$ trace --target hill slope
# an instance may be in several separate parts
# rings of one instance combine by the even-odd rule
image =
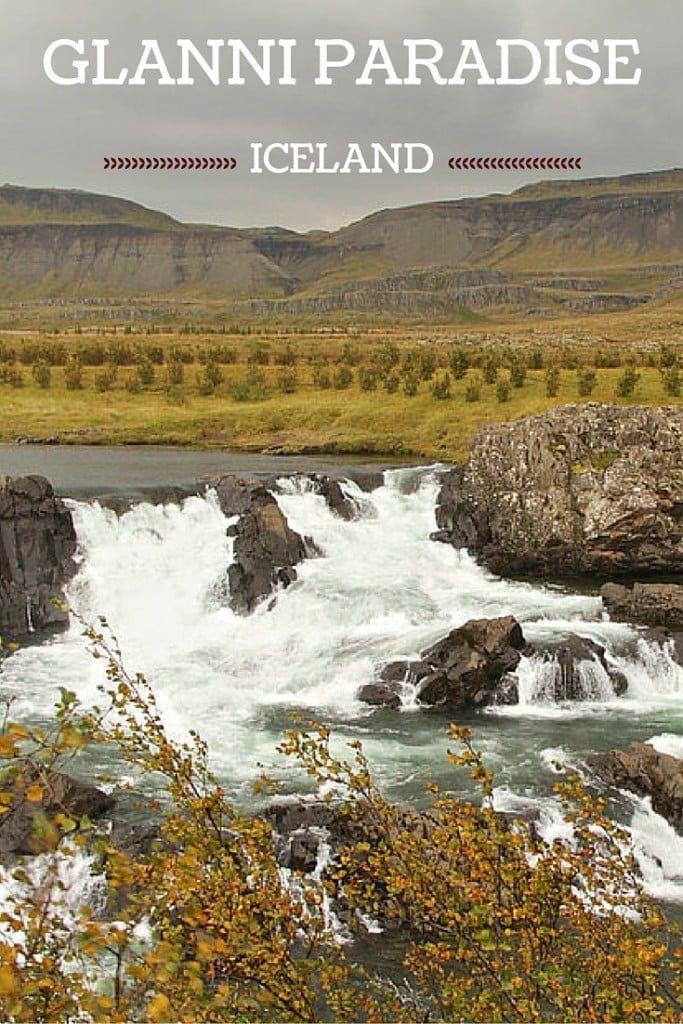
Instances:
[[[42,298],[60,296],[197,294],[246,300],[245,308],[259,312],[328,313],[338,309],[421,316],[430,310],[447,317],[467,309],[520,308],[618,309],[645,302],[662,301],[680,285],[683,262],[683,169],[612,178],[540,182],[511,194],[430,203],[377,212],[337,231],[303,235],[277,228],[244,230],[187,224],[125,200],[81,192],[0,187],[0,296],[7,298]]]

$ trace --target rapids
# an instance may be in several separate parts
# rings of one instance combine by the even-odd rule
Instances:
[[[143,672],[152,683],[169,730],[179,737],[193,727],[208,741],[214,768],[238,802],[251,805],[251,783],[262,768],[280,764],[291,790],[300,791],[307,783],[291,766],[282,766],[275,749],[296,711],[331,726],[341,751],[344,739],[361,738],[377,778],[391,797],[421,803],[429,779],[452,789],[467,790],[469,782],[446,762],[448,717],[419,709],[409,691],[401,711],[372,710],[355,699],[356,691],[384,661],[412,657],[469,618],[515,614],[532,645],[576,633],[604,645],[609,662],[625,674],[629,685],[624,697],[614,697],[597,662],[583,664],[587,701],[579,703],[551,701],[555,667],[537,656],[524,658],[519,670],[520,704],[459,716],[474,728],[475,741],[496,773],[498,806],[536,805],[559,828],[552,792],[556,760],[579,767],[590,753],[653,738],[664,749],[683,752],[683,670],[663,651],[628,626],[607,620],[598,596],[562,586],[503,580],[485,571],[466,554],[430,540],[438,482],[434,469],[387,470],[383,485],[364,498],[364,516],[349,523],[336,518],[304,478],[284,478],[278,499],[293,529],[313,537],[323,554],[300,565],[298,581],[249,617],[237,617],[224,605],[222,583],[232,554],[226,519],[211,491],[178,504],[138,503],[120,516],[96,502],[69,499],[78,535],[80,568],[68,591],[69,604],[88,621],[104,615],[121,644],[128,669]],[[0,680],[0,695],[13,698],[13,718],[49,719],[59,684],[72,688],[84,702],[97,701],[103,666],[89,656],[78,622],[47,643],[26,646],[5,663]],[[683,844],[646,803],[625,796],[616,811],[631,827],[651,891],[668,899],[683,900]],[[356,484],[344,486],[360,497]]]

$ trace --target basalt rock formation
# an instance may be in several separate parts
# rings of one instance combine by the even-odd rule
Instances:
[[[676,631],[683,630],[683,585],[667,583],[645,583],[637,582],[630,587],[614,583],[605,584],[601,590],[602,601],[611,618],[617,621],[629,622]]]
[[[527,646],[519,623],[511,615],[493,619],[470,620],[422,653],[419,660],[390,662],[382,671],[378,682],[368,684],[360,689],[358,698],[369,704],[396,707],[406,683],[416,687],[417,700],[426,706],[442,708],[480,707],[504,697],[510,686],[510,678]]]
[[[0,477],[0,635],[5,641],[20,639],[32,631],[64,626],[68,616],[52,603],[54,599],[63,600],[63,586],[74,575],[76,568],[73,558],[76,548],[76,540],[71,514],[61,499],[57,498],[49,481],[41,476]]]
[[[665,818],[679,834],[683,834],[683,761],[668,754],[659,752],[651,744],[634,742],[624,750],[615,749],[591,759],[591,764],[603,781],[610,785],[630,790],[640,796],[649,796],[654,810]]]
[[[623,694],[628,686],[626,677],[606,661],[605,648],[591,639],[572,634],[564,638],[562,642],[544,650],[541,656],[546,669],[543,697],[556,702],[567,701],[582,701]]]
[[[239,517],[229,528],[229,534],[234,537],[234,559],[227,572],[231,608],[241,614],[247,614],[280,586],[288,587],[297,577],[295,566],[309,554],[314,553],[314,544],[290,528],[285,517],[272,494],[256,479],[226,475],[213,482],[221,508],[225,515]]]
[[[395,661],[384,665],[377,679],[359,688],[358,698],[371,706],[398,708],[406,696],[427,707],[448,708],[477,707],[489,704],[515,704],[519,702],[519,683],[516,671],[522,655],[535,657],[539,686],[536,699],[556,702],[596,700],[623,694],[627,687],[626,677],[607,661],[604,648],[590,639],[571,634],[559,642],[539,650],[526,642],[520,626],[511,615],[495,619],[472,620],[456,629],[412,661]]]
[[[451,471],[445,479],[437,503],[438,538],[467,549],[495,572],[521,575],[596,574],[609,578],[639,574],[668,574],[683,571],[683,409],[677,408],[625,407],[592,403],[559,407],[537,417],[482,428],[473,438],[467,463]]]

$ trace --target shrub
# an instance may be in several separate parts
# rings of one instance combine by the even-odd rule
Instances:
[[[556,397],[559,391],[560,379],[560,370],[555,365],[547,368],[545,380],[546,386],[546,397]]]
[[[142,389],[152,387],[155,379],[155,371],[153,363],[149,358],[145,357],[140,360],[137,365],[136,370],[137,377]]]
[[[526,382],[527,372],[526,364],[521,356],[517,355],[510,360],[509,368],[510,374],[510,384],[516,388],[522,388]]]
[[[292,394],[297,391],[299,384],[298,377],[295,369],[289,364],[285,364],[285,368],[278,373],[277,380],[277,386],[281,393],[286,394]]]
[[[385,378],[383,386],[387,394],[394,394],[398,391],[400,384],[400,380],[398,374],[394,373],[390,373]]]
[[[664,369],[668,368],[672,368],[678,365],[679,358],[677,352],[670,346],[666,344],[661,344],[659,348],[659,366]]]
[[[615,391],[616,397],[630,397],[633,393],[637,384],[640,379],[640,374],[636,371],[634,367],[627,367],[618,380],[616,386]]]
[[[479,377],[472,377],[466,384],[464,394],[465,401],[469,403],[475,403],[480,401],[481,397],[481,382]]]
[[[436,370],[437,362],[436,352],[431,348],[425,347],[418,352],[418,367],[421,380],[431,380]]]
[[[78,390],[82,388],[82,365],[79,358],[76,356],[70,358],[65,367],[64,374],[65,385],[68,390]]]
[[[530,351],[528,355],[528,366],[530,369],[539,370],[543,368],[544,364],[543,350],[535,345]]]
[[[402,387],[404,394],[409,397],[413,397],[418,394],[420,381],[419,375],[416,372],[410,371],[403,374]]]
[[[366,392],[368,391],[375,390],[377,386],[377,376],[374,370],[365,366],[359,366],[357,373],[358,383],[361,390]]]
[[[588,396],[592,393],[596,384],[596,375],[595,371],[587,367],[577,370],[577,386],[578,394],[583,397]]]
[[[392,342],[385,342],[378,351],[374,352],[372,357],[378,372],[381,377],[386,377],[391,371],[397,367],[400,361],[400,352],[398,346]]]
[[[486,384],[491,384],[495,383],[498,375],[499,363],[497,356],[491,353],[485,357],[482,368],[482,373],[483,379]]]
[[[578,369],[580,362],[578,354],[575,349],[574,349],[569,346],[563,346],[560,357],[560,364],[563,369],[574,370]]]
[[[198,375],[198,389],[200,394],[205,395],[213,394],[218,386],[223,382],[223,374],[219,366],[215,363],[211,362],[207,362],[200,369]]]
[[[176,387],[182,385],[184,381],[184,363],[177,357],[177,353],[174,351],[171,356],[170,361],[167,362],[164,377],[164,386],[167,388]]]
[[[118,750],[134,776],[156,781],[152,812],[160,817],[158,839],[136,857],[117,847],[105,829],[63,812],[35,814],[36,838],[47,853],[42,877],[34,883],[22,864],[14,870],[16,890],[3,904],[0,946],[0,1012],[4,1020],[388,1021],[562,1021],[681,1020],[681,957],[663,914],[646,898],[626,833],[606,817],[604,801],[592,797],[578,778],[570,777],[555,785],[572,838],[545,843],[531,823],[498,815],[493,806],[493,776],[474,747],[469,729],[450,726],[452,771],[469,773],[480,791],[476,804],[429,785],[429,812],[416,828],[379,790],[359,742],[351,741],[347,758],[331,753],[329,730],[312,722],[288,732],[279,750],[308,774],[320,793],[334,794],[343,838],[321,886],[315,875],[280,870],[269,821],[238,812],[210,768],[208,747],[194,729],[184,742],[169,738],[149,682],[126,671],[117,646],[101,624],[84,632],[107,670],[100,708],[86,710],[63,688],[52,729],[5,721],[0,741],[2,807],[39,806],[53,771],[93,744]],[[400,982],[353,964],[331,930],[325,902],[342,894],[350,935],[363,935],[363,921],[378,917],[401,941]],[[86,906],[74,907],[70,922],[58,913],[63,890],[56,850],[68,859],[80,848],[94,851],[113,913],[95,914]],[[273,780],[261,779],[267,793],[277,788]]]
[[[314,387],[323,390],[330,389],[332,384],[330,373],[327,367],[319,364],[314,367],[313,372],[313,381]]]
[[[51,373],[50,366],[42,360],[40,360],[33,364],[31,371],[33,379],[37,386],[42,389],[48,389],[51,385]]]
[[[679,367],[675,364],[670,366],[663,374],[663,385],[666,394],[675,397],[680,397],[681,393],[681,379]]]
[[[116,382],[117,376],[117,367],[113,365],[109,365],[106,369],[95,375],[93,382],[96,390],[103,393],[111,390]]]
[[[247,364],[251,366],[257,366],[268,365],[270,361],[270,345],[265,342],[255,342],[250,345],[247,355]]]
[[[598,348],[595,353],[594,360],[594,366],[597,368],[619,368],[622,364],[622,357],[621,352],[617,349],[602,349]]]
[[[246,377],[232,382],[229,388],[229,394],[234,401],[239,402],[262,401],[267,397],[267,389],[265,377],[260,371],[251,371]]]
[[[445,400],[451,398],[451,375],[447,371],[432,379],[431,389],[431,393],[434,398],[438,400]]]
[[[297,361],[296,354],[291,345],[287,344],[281,351],[276,354],[275,359],[275,364],[282,366],[295,366]]]
[[[470,359],[468,353],[462,348],[455,348],[450,355],[450,368],[454,379],[457,380],[463,379],[466,375],[470,365]]]
[[[337,368],[333,376],[332,382],[335,389],[343,390],[351,387],[354,378],[353,371],[350,366],[344,363]]]
[[[511,386],[510,380],[502,378],[499,378],[496,385],[496,398],[499,403],[504,403],[510,400]]]

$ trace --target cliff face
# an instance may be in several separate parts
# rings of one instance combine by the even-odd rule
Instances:
[[[453,469],[444,482],[437,506],[438,539],[450,541],[455,547],[466,547],[496,572],[518,574],[596,574],[608,577],[642,574],[683,573],[683,411],[679,408],[622,407],[591,403],[558,407],[541,416],[483,428],[473,438],[467,465]]]
[[[159,231],[121,224],[100,225],[35,225],[0,228],[0,280],[18,290],[46,295],[63,294],[159,294],[195,286],[228,294],[285,290],[287,278],[280,269],[258,252],[250,242],[234,232],[215,230]]]
[[[75,574],[76,566],[72,559],[77,546],[71,514],[62,501],[55,497],[51,484],[41,476],[2,477],[0,479],[0,635],[4,642],[20,639],[35,630],[59,627],[67,621],[67,615],[52,604],[52,599],[63,599],[63,585]]]
[[[623,308],[653,298],[637,275],[656,264],[680,286],[680,266],[683,256],[683,169],[614,179],[544,182],[510,195],[437,202],[378,212],[335,232],[302,234],[278,228],[238,229],[180,224],[167,216],[126,201],[103,196],[6,186],[0,188],[0,292],[9,297],[49,298],[53,296],[163,294],[186,291],[251,300],[273,295],[275,304],[258,307],[260,313],[323,313],[339,309],[403,313],[437,312],[449,315],[463,306],[473,310],[502,306],[524,309],[539,306],[537,290],[542,288],[541,304],[585,311]],[[469,273],[498,276],[483,282],[445,281],[442,276]]]

